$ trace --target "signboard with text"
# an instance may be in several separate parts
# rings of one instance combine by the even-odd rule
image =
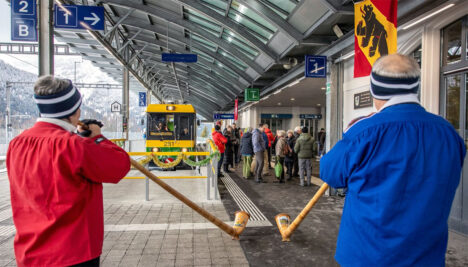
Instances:
[[[234,114],[230,113],[216,113],[213,115],[213,119],[216,120],[226,120],[231,119],[229,120],[234,120]]]
[[[24,41],[37,42],[38,38],[37,31],[37,19],[36,0],[11,0],[11,41]]]
[[[322,119],[322,114],[300,114],[299,117],[301,119]]]
[[[99,30],[104,30],[104,7],[92,6],[66,5],[55,6],[54,19],[54,27],[64,29],[87,29],[96,31]]]
[[[245,101],[259,101],[260,99],[260,93],[258,88],[246,88],[244,98],[245,96]]]
[[[294,116],[291,114],[261,114],[261,119],[290,119]]]
[[[327,58],[326,56],[306,55],[305,58],[305,77],[318,78],[326,78],[327,69],[326,68],[327,62]]]
[[[146,92],[139,92],[139,106],[141,107],[145,107],[146,105]]]
[[[176,62],[189,63],[193,63],[197,62],[197,54],[185,54],[167,53],[162,53],[162,62]]]
[[[370,91],[366,91],[360,93],[354,94],[354,109],[358,109],[368,107],[372,107],[373,103],[372,98]]]

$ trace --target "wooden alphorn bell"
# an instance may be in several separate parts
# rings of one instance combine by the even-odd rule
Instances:
[[[290,223],[290,218],[289,214],[281,213],[274,217],[282,237],[283,242],[290,242],[290,237],[307,215],[319,199],[325,192],[329,188],[328,184],[324,183],[323,184],[304,208],[292,223]]]
[[[247,222],[250,217],[248,213],[244,211],[240,211],[236,212],[234,227],[228,225],[213,215],[190,200],[160,179],[136,161],[132,159],[130,159],[132,165],[150,179],[156,183],[172,195],[194,210],[202,216],[214,224],[229,235],[234,239],[239,240],[239,236],[244,230],[246,226]]]

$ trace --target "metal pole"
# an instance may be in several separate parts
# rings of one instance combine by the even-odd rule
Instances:
[[[38,21],[39,53],[39,76],[48,75],[54,75],[54,52],[53,29],[53,0],[38,0],[38,13],[39,17]]]
[[[148,201],[149,201],[149,180],[148,176],[145,176],[145,200]],[[149,163],[146,168],[149,172]]]
[[[206,182],[207,186],[207,200],[210,200],[210,181],[212,172],[211,165],[212,167],[212,163],[211,159],[208,163],[207,168],[207,178]]]
[[[6,143],[4,144],[8,144],[9,142],[9,130],[11,126],[11,102],[10,95],[11,85],[8,81],[6,84],[6,125],[5,129]]]
[[[123,75],[123,96],[122,94],[123,107],[122,111],[123,113],[122,126],[122,130],[124,134],[124,139],[128,140],[129,136],[128,137],[129,131],[128,133],[129,111],[129,73],[128,69],[124,66]]]

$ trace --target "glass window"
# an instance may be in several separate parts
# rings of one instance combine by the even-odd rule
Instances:
[[[177,129],[178,133],[178,140],[192,140],[193,134],[193,123],[191,123],[191,118],[193,118],[189,115],[179,115],[179,124]]]
[[[147,140],[174,140],[174,114],[158,113],[148,113],[148,127]]]
[[[444,66],[461,61],[461,55],[462,45],[461,47],[462,39],[461,40],[462,33],[462,20],[460,20],[443,29],[443,66]]]
[[[420,67],[421,67],[422,53],[422,46],[420,45],[409,55],[412,57],[417,61]]]
[[[270,7],[272,5],[274,5],[276,9],[277,8],[281,9],[284,13],[290,14],[296,6],[297,4],[297,2],[288,0],[268,0],[266,1],[269,2]],[[277,13],[279,13],[278,11]]]
[[[460,130],[460,83],[461,75],[446,76],[446,119],[452,124],[455,129]]]

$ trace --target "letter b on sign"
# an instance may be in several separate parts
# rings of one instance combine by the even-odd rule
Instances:
[[[21,37],[28,37],[29,35],[29,29],[27,25],[23,24],[19,24],[18,27],[19,27],[18,31],[18,35]]]

